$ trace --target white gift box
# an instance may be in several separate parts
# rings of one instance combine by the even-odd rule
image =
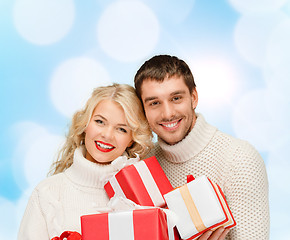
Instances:
[[[182,239],[195,239],[209,229],[213,230],[221,226],[229,228],[235,226],[236,224],[222,192],[218,185],[211,182],[206,176],[202,176],[164,195],[168,208],[176,213],[178,217],[177,223],[176,225],[179,233]]]

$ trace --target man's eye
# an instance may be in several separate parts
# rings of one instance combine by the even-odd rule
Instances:
[[[181,97],[179,96],[175,96],[177,97],[173,97],[172,100],[173,101],[177,101],[181,99]]]
[[[159,104],[159,102],[158,101],[154,101],[150,103],[150,106],[155,106]]]

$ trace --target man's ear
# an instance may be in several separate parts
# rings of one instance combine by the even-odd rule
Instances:
[[[198,104],[198,94],[196,88],[194,88],[191,95],[192,101],[192,106],[194,110],[197,106]]]

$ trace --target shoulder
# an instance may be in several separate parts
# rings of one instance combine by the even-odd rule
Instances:
[[[215,157],[215,161],[224,165],[229,177],[234,174],[241,175],[241,174],[250,175],[260,171],[264,174],[266,170],[265,169],[265,163],[260,154],[257,150],[252,144],[247,141],[230,135],[222,132],[221,131],[217,131],[208,147],[213,152]]]
[[[252,144],[245,140],[234,137],[224,133],[222,134],[226,140],[225,144],[229,144],[229,150],[227,154],[227,159],[231,164],[231,174],[243,175],[243,174],[255,176],[258,172],[261,172],[261,175],[266,175],[266,170],[265,163],[262,157],[256,148]]]
[[[58,190],[63,187],[65,180],[65,175],[62,173],[61,173],[54,175],[50,176],[43,180],[35,187],[34,192],[35,193],[40,194],[44,194],[51,193],[56,191],[60,191]]]
[[[255,162],[259,161],[263,161],[263,160],[260,154],[256,148],[250,143],[248,141],[236,138],[234,138],[233,143],[234,148],[235,150],[234,155],[235,153],[235,158],[240,161],[244,161],[246,160],[250,162],[254,161]]]
[[[64,183],[64,174],[60,173],[59,174],[48,177],[40,182],[33,190],[29,198],[28,204],[28,208],[31,209],[42,209],[40,210],[46,209],[49,204],[52,205],[51,203],[57,202],[59,200],[61,192],[65,184]]]
[[[219,142],[225,147],[232,150],[234,154],[242,154],[255,156],[259,156],[259,152],[257,150],[252,144],[245,140],[234,137],[226,133],[220,132],[222,131],[217,131],[213,139],[214,142]]]

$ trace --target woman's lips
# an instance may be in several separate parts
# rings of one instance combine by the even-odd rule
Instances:
[[[112,151],[115,147],[113,145],[106,143],[105,143],[101,141],[95,141],[96,148],[100,151],[103,152],[108,152]]]

